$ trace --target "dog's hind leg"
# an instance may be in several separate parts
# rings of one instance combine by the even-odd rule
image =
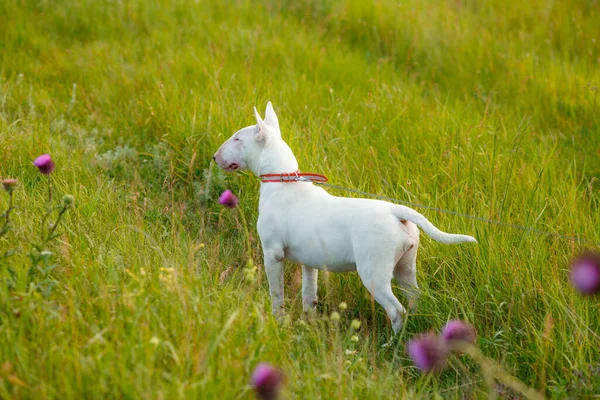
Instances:
[[[309,312],[314,310],[317,304],[318,300],[317,296],[318,280],[318,270],[313,268],[307,267],[302,264],[302,290],[303,308],[304,312]]]
[[[384,267],[370,263],[357,263],[357,271],[364,285],[371,294],[377,303],[383,307],[391,321],[394,334],[397,334],[401,329],[403,325],[403,318],[406,311],[405,309],[392,292],[391,280],[393,264],[391,261],[388,266]]]
[[[416,277],[416,267],[417,245],[415,245],[404,253],[396,264],[394,270],[394,277],[402,291],[409,301],[409,308],[412,310],[417,306],[420,293]]]

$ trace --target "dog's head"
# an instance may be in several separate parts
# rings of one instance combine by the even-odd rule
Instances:
[[[228,172],[239,170],[252,169],[254,164],[259,161],[263,149],[267,146],[274,140],[281,137],[278,119],[271,102],[268,102],[265,113],[265,119],[263,120],[254,106],[254,113],[258,124],[245,127],[236,132],[225,142],[220,147],[213,157],[213,160],[223,169]]]

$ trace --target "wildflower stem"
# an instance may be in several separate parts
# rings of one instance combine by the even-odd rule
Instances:
[[[10,212],[12,211],[13,205],[13,192],[9,192],[9,205],[7,209],[4,214],[5,218],[5,222],[0,230],[0,237],[4,236],[8,231],[9,230],[10,218]]]
[[[488,400],[494,400],[498,397],[494,389],[494,374],[492,370],[490,369],[488,365],[485,365],[480,363],[481,371],[482,369],[483,380],[485,383],[488,389],[489,394],[488,395]]]
[[[484,379],[489,385],[493,377],[508,387],[525,395],[528,399],[535,400],[543,400],[544,396],[540,393],[526,385],[517,378],[511,375],[504,370],[500,364],[484,356],[476,347],[460,341],[452,341],[451,348],[467,354],[479,364],[484,374]],[[490,387],[490,391],[492,391],[493,387]]]
[[[238,208],[240,217],[241,217],[246,239],[247,253],[250,258],[252,258],[251,246],[250,239],[250,235],[248,229],[247,222],[244,214],[241,208],[239,206]]]
[[[51,178],[50,174],[47,175],[48,183],[48,197],[45,205],[46,211],[42,219],[41,232],[41,237],[43,238],[45,237],[44,233],[46,229],[45,228],[46,222],[48,218],[52,212],[52,185]],[[43,241],[47,243],[47,240]]]
[[[51,240],[54,233],[59,224],[62,217],[69,207],[65,205],[61,209],[59,213],[56,221],[52,226],[51,230],[50,231],[46,237],[42,246],[42,247],[48,242]]]
[[[47,175],[48,183],[48,203],[50,204],[52,200],[52,185],[51,178],[50,174]]]

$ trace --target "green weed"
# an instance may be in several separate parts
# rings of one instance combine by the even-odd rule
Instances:
[[[38,154],[51,153],[56,163],[55,189],[75,196],[78,205],[63,217],[64,233],[49,245],[57,263],[47,275],[56,283],[48,297],[0,284],[0,398],[251,398],[249,379],[254,366],[263,360],[278,366],[286,375],[284,395],[289,398],[480,398],[488,393],[477,369],[469,360],[457,359],[439,376],[421,376],[408,359],[403,343],[420,332],[439,328],[452,317],[469,321],[477,329],[479,349],[516,377],[550,397],[586,397],[599,392],[600,318],[598,299],[577,297],[568,282],[568,262],[583,249],[600,243],[599,149],[600,137],[597,87],[600,83],[600,51],[597,1],[357,1],[136,1],[122,2],[5,0],[0,7],[0,178],[18,178],[11,232],[0,238],[0,255],[36,232],[45,186],[31,162]],[[550,232],[585,238],[589,242],[571,241],[419,209],[442,230],[475,235],[478,246],[445,246],[423,237],[418,262],[422,301],[391,348],[382,349],[392,331],[382,309],[373,302],[355,274],[320,275],[319,312],[315,320],[303,321],[297,266],[286,266],[286,301],[289,317],[279,325],[269,314],[269,296],[256,229],[259,181],[248,174],[224,175],[211,164],[212,153],[237,129],[253,123],[252,105],[262,108],[270,99],[279,114],[283,135],[297,155],[301,170],[322,173],[334,184]],[[248,236],[237,214],[218,205],[218,193],[229,187],[240,199],[239,210],[247,219]],[[15,257],[12,266],[24,278],[28,259]],[[246,279],[248,256],[259,267],[253,279]],[[349,328],[352,319],[363,321],[357,333]],[[333,310],[341,315],[337,324],[328,319]],[[8,197],[1,196],[0,211],[8,207]],[[512,395],[499,385],[500,395]]]

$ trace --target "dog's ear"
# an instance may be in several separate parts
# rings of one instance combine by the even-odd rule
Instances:
[[[254,138],[258,141],[262,141],[266,139],[268,134],[270,133],[268,125],[265,122],[261,117],[258,112],[255,106],[254,108],[254,112],[257,122],[257,126],[258,130]]]
[[[267,104],[265,114],[265,123],[276,130],[279,130],[279,123],[278,118],[274,110],[271,102],[269,101]]]

